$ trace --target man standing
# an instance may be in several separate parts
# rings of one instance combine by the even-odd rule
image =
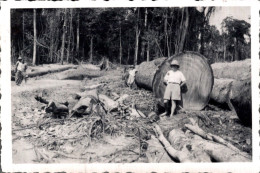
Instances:
[[[165,104],[166,115],[169,115],[169,101],[171,100],[172,105],[171,110],[170,116],[174,116],[173,115],[175,112],[177,101],[181,100],[181,88],[185,83],[186,80],[183,74],[179,69],[180,66],[177,60],[173,60],[171,63],[171,70],[169,70],[166,74],[164,78],[164,84],[167,85],[164,95],[164,106]]]
[[[16,64],[15,70],[16,74],[15,79],[16,85],[18,85],[19,86],[22,82],[24,78],[25,82],[26,84],[27,77],[26,73],[27,65],[28,64],[24,63],[24,61],[20,55]]]

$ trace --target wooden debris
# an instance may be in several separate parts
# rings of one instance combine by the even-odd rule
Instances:
[[[103,103],[105,108],[108,112],[116,110],[118,107],[118,102],[117,102],[113,100],[107,96],[102,94],[99,94],[98,96],[98,100],[102,102]]]
[[[104,86],[106,84],[97,84],[89,86],[84,86],[83,90],[87,91],[97,89]]]
[[[120,96],[120,98],[116,100],[118,103],[122,104],[124,100],[128,98],[130,96],[127,94],[123,94],[125,95]]]
[[[62,103],[60,103],[52,101],[48,101],[45,99],[39,96],[35,96],[35,99],[40,102],[46,104],[47,104],[47,105],[45,109],[46,112],[49,113],[53,113],[55,115],[59,117],[64,116],[65,116],[69,113],[68,102]]]
[[[193,157],[193,155],[189,153],[188,149],[185,147],[180,151],[177,150],[172,147],[170,143],[165,137],[162,132],[160,127],[158,126],[160,125],[155,124],[155,132],[158,134],[158,138],[159,140],[163,145],[165,149],[172,158],[180,162],[195,162],[199,161],[197,159]]]

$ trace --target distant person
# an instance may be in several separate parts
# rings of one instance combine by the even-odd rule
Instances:
[[[27,80],[27,77],[26,72],[27,68],[27,64],[26,64],[21,56],[20,55],[16,64],[15,71],[16,72],[15,79],[16,85],[18,85],[19,86],[22,82],[24,78],[26,84]]]
[[[181,100],[181,87],[186,84],[186,80],[183,74],[179,69],[180,66],[177,60],[173,60],[171,63],[171,70],[169,70],[166,74],[164,78],[164,84],[167,85],[166,88],[164,95],[164,103],[167,117],[168,116],[172,116],[177,112],[175,112],[177,101]],[[171,111],[169,114],[169,108],[170,100],[172,104]]]

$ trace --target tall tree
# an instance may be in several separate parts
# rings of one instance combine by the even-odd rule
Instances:
[[[139,20],[140,8],[137,8],[137,14],[135,28],[135,52],[134,61],[134,65],[137,65],[138,61],[138,54],[139,40],[140,33],[139,24]]]
[[[73,42],[72,36],[73,34],[73,22],[72,24],[73,18],[73,9],[71,9],[69,10],[70,14],[70,17],[69,30],[68,46],[67,51],[67,63],[69,63],[69,59],[71,54],[71,42]]]
[[[63,30],[62,38],[61,53],[61,63],[63,66],[64,55],[65,43],[65,39],[67,27],[66,25],[67,21],[67,8],[65,8],[64,13],[63,21],[64,19],[63,24],[63,28],[62,26]]]
[[[79,34],[80,30],[79,32],[80,24],[79,14],[80,16],[79,12],[78,10],[77,17],[77,39],[76,48],[76,52],[77,56],[76,56],[78,60],[79,56],[79,41],[80,35],[79,37],[80,32]]]
[[[35,32],[37,32],[36,25],[36,9],[34,9],[33,12],[33,26],[34,34],[33,49],[33,60],[32,64],[35,65],[36,65],[36,43],[37,39],[36,41],[37,37],[37,33]]]

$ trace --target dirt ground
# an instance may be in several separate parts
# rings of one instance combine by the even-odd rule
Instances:
[[[135,104],[137,109],[142,111],[146,115],[153,111],[158,112],[155,99],[154,98],[152,92],[137,88],[131,89],[127,87],[122,79],[123,69],[120,68],[116,70],[110,70],[106,72],[100,77],[90,79],[78,80],[58,80],[54,77],[60,73],[49,74],[35,78],[30,78],[27,83],[17,87],[12,81],[12,108],[13,162],[18,163],[112,163],[149,162],[146,153],[153,134],[151,127],[151,122],[144,118],[121,117],[116,114],[108,116],[106,120],[109,125],[106,130],[101,133],[99,129],[95,129],[95,136],[91,136],[94,124],[98,127],[99,120],[95,115],[87,117],[77,117],[67,120],[57,120],[44,111],[44,104],[37,102],[34,98],[35,95],[39,95],[49,100],[60,102],[68,101],[70,110],[78,101],[73,98],[74,94],[80,92],[82,87],[100,83],[106,84],[99,92],[110,96],[112,91],[120,95],[127,94],[130,96],[124,101],[125,105],[130,105]],[[198,121],[200,127],[207,132],[220,136],[234,145],[238,148],[252,155],[252,129],[241,125],[240,121],[232,111],[225,110],[209,105],[204,111],[186,111],[172,117],[161,117],[158,122],[164,132],[172,130],[174,128],[181,128],[187,118],[192,117],[201,117]],[[166,162],[170,160],[162,158],[154,162]]]

